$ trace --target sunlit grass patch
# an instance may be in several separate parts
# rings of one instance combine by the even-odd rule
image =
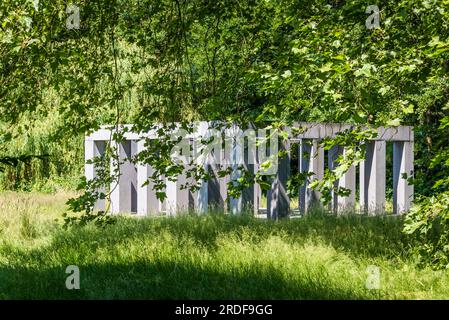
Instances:
[[[436,299],[449,298],[449,272],[418,268],[408,250],[414,242],[402,234],[402,218],[385,216],[372,218],[356,215],[338,217],[326,214],[316,214],[296,219],[274,222],[247,216],[236,216],[213,214],[202,216],[182,215],[178,217],[137,219],[128,217],[119,217],[116,224],[102,229],[91,226],[63,230],[61,217],[68,194],[43,195],[35,194],[8,193],[0,195],[0,218],[2,229],[0,236],[0,298],[25,298],[150,299],[168,298],[205,299]],[[76,264],[80,269],[81,289],[72,291],[65,288],[65,267]],[[379,290],[367,290],[367,267],[372,265],[380,268]]]

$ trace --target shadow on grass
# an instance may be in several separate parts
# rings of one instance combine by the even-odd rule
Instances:
[[[198,268],[192,265],[178,264],[171,262],[134,262],[126,264],[116,264],[100,265],[94,264],[80,265],[80,290],[68,290],[65,286],[66,277],[65,270],[66,266],[34,269],[33,268],[0,266],[0,299],[7,299],[366,299],[369,294],[363,295],[348,290],[343,290],[326,281],[305,279],[294,281],[288,281],[275,273],[260,272],[255,265],[252,271],[229,273],[222,273],[208,269]]]
[[[170,255],[149,260],[144,254],[134,257],[131,261],[115,260],[116,246],[124,244],[121,250],[126,250],[127,243],[142,244],[138,249],[144,251],[147,245],[163,245],[161,234],[168,233],[176,243],[176,250],[182,250],[183,239],[188,239],[212,252],[219,247],[218,237],[245,237],[244,241],[257,244],[272,236],[281,236],[283,242],[295,244],[311,241],[323,242],[355,258],[359,256],[371,258],[380,257],[384,258],[402,256],[409,242],[401,233],[402,220],[394,217],[378,217],[372,218],[356,216],[338,217],[320,215],[286,221],[274,222],[257,219],[249,216],[237,217],[217,214],[198,217],[186,216],[175,218],[133,219],[121,217],[116,224],[102,229],[92,227],[74,228],[67,231],[56,230],[49,245],[33,249],[26,249],[2,245],[0,256],[7,257],[8,265],[0,264],[0,298],[25,299],[223,299],[356,299],[371,298],[370,293],[356,285],[342,284],[327,276],[325,269],[322,275],[305,273],[286,277],[268,265],[260,265],[254,261],[250,265],[230,267],[222,269],[209,262],[201,264],[195,259],[189,260],[189,252],[180,260],[173,260]],[[81,272],[81,290],[70,291],[65,288],[65,268],[76,260]],[[109,253],[111,258],[107,263],[95,258],[97,250]]]
[[[403,223],[403,217],[387,216],[372,217],[357,215],[340,216],[319,214],[296,219],[285,220],[276,222],[259,219],[249,216],[233,216],[221,214],[212,214],[203,216],[182,216],[174,218],[156,218],[136,219],[123,217],[119,218],[117,224],[104,229],[86,228],[56,234],[53,240],[53,245],[56,249],[69,241],[76,242],[82,239],[91,242],[93,248],[104,245],[110,245],[128,239],[139,240],[152,234],[157,235],[163,232],[168,232],[176,238],[189,238],[206,247],[216,248],[218,236],[232,235],[240,237],[244,234],[251,234],[251,241],[259,242],[275,235],[282,236],[285,242],[297,244],[303,244],[307,242],[323,243],[355,258],[397,258],[406,259],[409,248],[413,246],[413,239],[402,233]]]

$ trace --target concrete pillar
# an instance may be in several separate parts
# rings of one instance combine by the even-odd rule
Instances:
[[[347,189],[350,193],[346,196],[339,196],[336,192],[332,192],[331,210],[337,213],[341,213],[345,211],[352,211],[355,207],[356,178],[356,171],[355,166],[351,166],[336,183],[335,186],[339,188],[339,190]],[[335,146],[329,150],[328,157],[328,163],[329,169],[334,170],[338,165],[338,158],[340,155],[344,158],[346,153],[345,148],[341,146]]]
[[[254,210],[254,215],[258,215],[259,213],[259,208],[261,207],[262,191],[261,186],[257,183],[255,183],[253,187],[253,192],[254,192],[253,196],[254,202],[253,208]],[[258,153],[256,152],[254,155],[254,163],[253,167],[254,171],[254,175],[258,173],[260,169],[260,162]]]
[[[230,176],[228,175],[223,176],[225,177],[220,177],[218,178],[219,186],[220,200],[221,198],[223,202],[223,208],[224,212],[226,212],[231,209],[230,208],[228,196],[228,184],[230,181]],[[223,148],[221,152],[222,155],[221,160],[221,165],[219,166],[219,170],[222,171],[226,171],[228,167],[229,169],[230,159],[230,153],[225,150],[227,149]]]
[[[208,181],[208,204],[210,208],[210,209],[214,210],[225,207],[224,206],[224,200],[220,192],[220,184],[218,174],[219,167],[215,165],[211,165],[209,168],[209,173],[210,177]]]
[[[350,166],[346,173],[339,179],[338,184],[340,191],[342,188],[350,190],[349,195],[345,196],[338,196],[337,203],[337,207],[338,212],[343,212],[348,211],[353,212],[355,208],[356,200],[356,170],[355,166]],[[342,149],[344,159],[346,156],[346,149]]]
[[[290,200],[287,191],[287,181],[289,177],[290,173],[290,156],[289,152],[278,159],[277,171],[272,181],[271,190],[268,191],[267,200],[267,206],[268,216],[270,219],[277,220],[280,218],[287,217],[289,213],[290,209]],[[279,141],[279,151],[287,150],[288,151],[290,150],[290,146],[288,141]]]
[[[213,162],[213,156],[217,141],[215,139],[216,131],[210,126],[213,124],[206,122],[202,122],[196,125],[196,135],[189,141],[193,151],[193,163],[196,167],[187,166],[191,169],[197,168],[204,171],[205,174],[211,172],[211,162]],[[191,177],[189,181],[191,185],[196,185],[200,188],[191,192],[194,199],[194,205],[192,209],[198,213],[207,213],[209,208],[209,193],[210,183],[209,179],[201,179],[199,182],[195,177]],[[213,137],[212,143],[205,143]]]
[[[230,156],[230,163],[232,170],[230,179],[234,184],[238,183],[236,182],[241,176],[241,172],[238,171],[239,166],[243,165],[244,152],[242,143],[244,142],[236,135],[233,139]],[[243,209],[243,199],[241,195],[239,198],[235,198],[231,197],[230,200],[230,212],[233,214],[238,214],[242,213]]]
[[[208,166],[210,177],[208,181],[208,205],[211,210],[225,211],[227,194],[227,188],[226,179],[219,176],[219,171],[226,167],[222,160],[222,150],[214,150],[214,152],[219,152],[218,161],[215,161],[216,158],[213,154],[208,157],[209,168]]]
[[[194,193],[196,197],[195,206],[194,210],[195,210],[199,213],[207,213],[208,211],[209,199],[209,181],[207,180],[203,180],[201,181],[200,182],[200,188],[195,192]],[[202,166],[206,173],[207,172],[209,171],[209,165],[210,164],[206,163]]]
[[[233,136],[230,154],[230,165],[232,169],[230,180],[237,185],[237,180],[243,175],[239,167],[240,167],[252,174],[254,174],[254,160],[250,161],[248,160],[255,154],[249,151],[248,145],[245,145],[244,134],[242,131],[235,127],[231,137]],[[230,197],[230,212],[233,214],[239,214],[246,210],[254,210],[254,187],[252,184],[251,186],[244,188],[241,193],[240,197],[236,198]]]
[[[186,155],[181,155],[182,163],[181,163],[184,167],[183,172],[176,177],[167,178],[166,188],[167,192],[166,205],[166,209],[167,215],[175,215],[178,213],[183,213],[195,211],[199,212],[199,213],[207,211],[208,196],[207,188],[208,190],[208,185],[207,181],[201,181],[199,190],[190,190],[190,187],[197,184],[195,177],[188,176],[192,173],[193,168],[191,164],[193,159],[190,154]],[[193,139],[189,139],[185,148],[185,153],[192,147],[194,151],[197,146]],[[200,165],[207,166],[207,163],[200,163],[198,161],[193,163],[193,165]]]
[[[193,198],[191,193],[188,188],[182,188],[186,185],[187,181],[185,173],[181,173],[176,177],[170,177],[170,179],[167,178],[166,187],[166,207],[167,215],[172,216],[176,215],[179,213],[184,213],[190,210],[192,206]],[[170,181],[174,179],[177,181]]]
[[[98,157],[104,156],[106,143],[105,141],[101,141],[85,140],[85,161],[92,160]],[[94,163],[85,163],[85,176],[87,181],[94,180],[97,176],[97,169]],[[105,195],[106,191],[104,187],[95,190],[99,196],[96,201],[94,205],[94,210],[105,211],[106,209],[104,196],[101,200],[100,198],[100,194]]]
[[[256,193],[255,189],[256,189],[254,184],[251,184],[243,190],[241,198],[242,198],[242,206],[244,211],[248,213],[252,212],[253,214],[255,211],[255,198]],[[254,170],[254,164],[247,163],[245,162],[244,166],[245,168],[249,173],[250,174],[254,175],[255,171]],[[246,151],[245,149],[245,153],[246,155]]]
[[[152,188],[154,188],[154,183],[148,178],[153,175],[153,170],[150,165],[146,164],[139,163],[137,166],[137,214],[144,216],[151,214],[155,214],[161,212],[161,205],[159,200],[156,196],[156,191]],[[141,140],[137,142],[137,152],[139,153],[145,150],[145,140]]]
[[[369,213],[370,214],[383,213],[385,209],[385,192],[386,170],[385,154],[386,154],[386,141],[371,141],[366,143],[366,155],[365,159],[360,166],[360,200],[361,210]]]
[[[409,211],[412,205],[414,188],[413,185],[408,184],[407,179],[413,175],[413,165],[414,159],[413,146],[413,142],[394,142],[393,145],[393,209],[395,214],[401,214]]]
[[[216,210],[220,208],[223,210],[226,195],[223,196],[220,189],[220,178],[218,173],[222,159],[222,132],[219,130],[214,122],[201,122],[197,127],[197,134],[192,142],[194,151],[196,164],[201,166],[204,171],[209,174],[209,179],[206,181],[201,181],[200,188],[197,193],[195,204],[197,211],[202,212],[206,212],[210,209]],[[198,181],[191,181],[196,183]]]
[[[131,140],[127,140],[120,143],[112,142],[113,151],[118,158],[120,175],[117,182],[112,180],[111,185],[110,202],[112,214],[123,213],[137,213],[137,167],[129,160],[136,154],[137,148],[137,141]],[[117,171],[117,159],[111,158],[111,172]]]
[[[267,182],[273,183],[272,177],[277,176],[278,170],[279,158],[278,160],[279,144],[278,135],[271,130],[264,128],[262,128],[257,130],[257,162],[258,166],[257,168],[258,172],[261,176],[265,176],[268,180]],[[267,199],[266,213],[269,220],[271,218],[270,214],[271,186],[269,191],[268,189],[266,193]],[[262,195],[262,191],[259,185],[257,192],[259,199],[259,208],[260,206],[260,200]],[[269,167],[265,165],[270,164]]]
[[[337,161],[338,157],[341,153],[341,148],[338,146],[334,146],[328,150],[328,169],[331,170],[335,170],[338,164]],[[331,201],[329,204],[329,210],[336,213],[338,212],[338,197],[334,191],[333,189],[331,192]],[[338,182],[335,182],[334,188],[338,187]]]
[[[300,188],[299,193],[299,209],[302,214],[306,213],[315,206],[320,206],[319,198],[321,196],[319,192],[308,187],[310,181],[322,179],[324,174],[324,149],[319,146],[319,142],[317,139],[311,140],[302,139],[299,145],[299,155],[298,159],[299,163],[299,171],[302,173],[313,173],[304,183]]]

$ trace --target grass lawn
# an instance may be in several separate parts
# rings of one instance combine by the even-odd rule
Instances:
[[[149,218],[143,219],[120,217],[117,223],[104,229],[89,227],[63,230],[61,215],[65,208],[64,204],[70,194],[47,195],[5,192],[0,194],[0,299],[125,299],[129,298],[148,299],[363,299],[449,299],[449,271],[437,271],[419,268],[407,251],[414,242],[401,234],[402,219],[395,217],[373,217],[353,216],[339,217],[319,215],[275,223],[246,216],[212,215],[199,217],[185,216],[174,218]],[[67,290],[65,286],[66,275],[65,270],[68,265],[78,265],[82,282],[80,290]],[[366,290],[367,268],[370,264],[380,267],[380,290]]]

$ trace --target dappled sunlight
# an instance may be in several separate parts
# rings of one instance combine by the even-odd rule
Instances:
[[[216,299],[344,299],[441,298],[448,295],[449,272],[419,268],[405,249],[414,242],[401,234],[402,220],[392,217],[379,217],[371,218],[356,216],[337,217],[324,214],[309,215],[303,218],[276,222],[254,218],[248,215],[238,216],[215,214],[202,216],[184,215],[174,218],[146,218],[118,217],[116,224],[101,229],[91,225],[63,230],[62,221],[54,222],[63,209],[63,196],[57,196],[55,202],[39,199],[31,205],[33,197],[19,194],[2,198],[0,221],[11,224],[0,235],[0,290],[3,298],[118,298],[157,299],[161,298]],[[80,267],[82,288],[75,293],[64,288],[65,268],[72,264]],[[382,276],[380,290],[367,290],[365,286],[369,264],[379,266]],[[33,218],[33,225],[37,231],[31,240],[20,225],[20,215],[29,212],[48,212]],[[19,227],[11,227],[19,222]]]

